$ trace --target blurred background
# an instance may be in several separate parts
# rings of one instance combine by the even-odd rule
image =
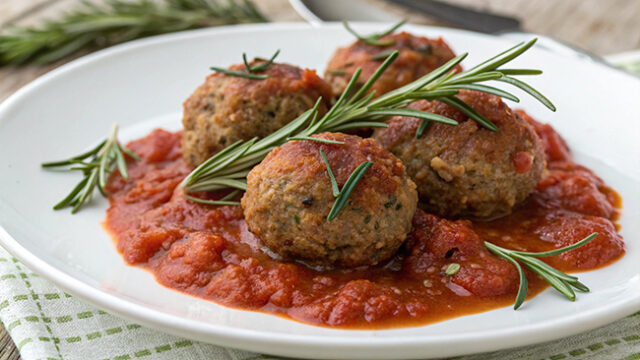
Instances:
[[[413,23],[474,29],[478,19],[468,20],[464,11],[472,10],[484,15],[491,14],[506,18],[497,31],[522,31],[545,35],[590,54],[611,60],[626,68],[640,73],[640,0],[444,0],[440,1],[418,0],[252,0],[221,1],[211,0],[0,0],[0,101],[34,78],[74,58],[103,47],[141,37],[193,28],[248,22],[309,21],[314,17],[326,20],[387,20],[406,18]],[[442,9],[442,4],[464,8]],[[606,57],[617,53],[627,53],[619,56]],[[427,4],[427,12],[419,8]]]

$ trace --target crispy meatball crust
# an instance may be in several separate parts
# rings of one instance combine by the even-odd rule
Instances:
[[[381,41],[393,40],[396,44],[388,46],[374,46],[358,40],[348,47],[342,47],[337,49],[328,64],[325,73],[325,79],[332,87],[335,95],[341,94],[357,68],[362,68],[362,72],[357,85],[362,86],[374,73],[385,59],[373,60],[372,57],[395,50],[399,50],[399,56],[387,69],[372,87],[378,96],[409,83],[432,71],[456,56],[442,38],[434,39],[413,35],[406,32],[402,32],[381,37]],[[458,72],[461,67],[457,67]]]
[[[468,216],[478,218],[492,218],[510,213],[513,207],[527,198],[541,178],[546,162],[541,141],[529,124],[520,116],[503,103],[499,97],[481,92],[463,90],[457,96],[499,127],[497,133],[486,129],[456,109],[438,101],[430,102],[423,100],[412,103],[410,107],[446,116],[459,122],[458,127],[437,123],[431,123],[421,138],[416,139],[415,135],[420,119],[407,117],[394,117],[388,120],[389,129],[376,129],[373,136],[386,148],[403,160],[409,174],[417,184],[422,206],[429,211],[446,217]]]
[[[332,93],[329,85],[316,75],[314,70],[302,69],[292,65],[273,63],[263,73],[269,77],[263,80],[257,80],[220,73],[215,73],[207,77],[206,81],[184,102],[183,128],[183,155],[187,164],[195,167],[223,148],[239,140],[245,141],[255,137],[262,138],[279,129],[313,106],[320,95],[324,99],[319,108],[321,116],[327,110]],[[246,72],[244,65],[232,65],[229,70]]]
[[[314,136],[344,142],[344,145],[325,144],[313,141],[293,141],[273,150],[264,160],[249,173],[247,178],[248,188],[242,199],[242,205],[246,221],[251,232],[258,236],[268,248],[287,259],[303,261],[314,266],[354,267],[377,264],[391,257],[402,244],[411,228],[411,222],[418,200],[415,184],[407,175],[403,163],[373,140],[340,133],[327,133]],[[357,185],[347,203],[333,221],[327,221],[327,216],[335,201],[328,172],[319,150],[325,153],[340,189],[357,166],[368,160],[374,163]]]

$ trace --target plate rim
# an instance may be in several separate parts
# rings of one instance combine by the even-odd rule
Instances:
[[[640,307],[640,296],[630,297],[559,320],[549,320],[521,327],[487,331],[477,331],[451,336],[420,335],[383,338],[373,336],[363,337],[328,338],[322,335],[278,334],[201,322],[146,307],[134,301],[100,290],[46,262],[21,245],[0,223],[0,245],[29,268],[70,293],[112,313],[164,332],[214,344],[287,356],[299,356],[299,349],[318,350],[315,354],[306,354],[310,356],[322,356],[328,351],[334,354],[338,351],[359,348],[360,354],[342,354],[351,358],[383,358],[391,354],[398,354],[397,347],[402,346],[405,354],[408,349],[411,353],[430,352],[418,356],[450,356],[505,349],[559,339],[605,325],[638,311]],[[224,26],[166,34],[128,42],[95,52],[72,61],[39,77],[24,86],[0,103],[0,114],[10,108],[23,97],[38,89],[41,85],[54,80],[59,76],[98,59],[105,58],[138,48],[183,38],[270,30],[293,30],[301,28],[319,30],[341,26],[341,23],[327,23],[316,27],[306,23],[291,22]],[[410,25],[432,31],[443,30],[490,37],[506,42],[510,40],[494,36],[463,30],[432,26]],[[367,26],[380,23],[356,22],[355,25]],[[386,354],[383,349],[389,350],[390,345],[397,348]],[[495,339],[501,339],[497,345]],[[325,347],[330,344],[331,350]]]

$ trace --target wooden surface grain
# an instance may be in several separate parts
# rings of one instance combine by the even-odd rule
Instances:
[[[516,17],[521,20],[525,31],[548,35],[599,55],[603,55],[640,48],[640,0],[634,0],[489,0],[448,0],[448,2],[481,10],[489,10],[493,12]],[[0,31],[6,30],[10,26],[35,26],[47,19],[54,18],[62,12],[79,4],[81,0],[0,0]],[[18,68],[12,67],[0,68],[0,102],[18,89],[37,77],[70,60],[70,59],[47,66],[29,66]],[[271,21],[303,21],[286,0],[254,0]],[[447,25],[436,19],[415,14],[398,7],[386,4],[381,0],[369,0],[367,1],[407,17],[414,23],[424,24]],[[0,360],[16,360],[20,358],[18,352],[4,328],[0,325]]]

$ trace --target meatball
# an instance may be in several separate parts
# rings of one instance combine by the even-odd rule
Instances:
[[[442,38],[432,39],[414,35],[404,32],[383,36],[379,41],[394,41],[394,45],[384,46],[377,46],[368,44],[359,40],[348,47],[344,47],[337,49],[328,64],[325,74],[325,78],[332,87],[335,94],[341,94],[357,68],[363,68],[357,84],[361,87],[374,73],[384,60],[383,55],[394,50],[399,50],[399,56],[386,70],[376,82],[372,88],[378,96],[409,83],[434,70],[456,56]],[[377,54],[381,58],[376,58]],[[461,69],[458,65],[457,70]]]
[[[468,216],[479,218],[491,218],[510,213],[513,207],[527,198],[540,180],[545,164],[545,157],[541,141],[529,123],[503,103],[499,97],[481,92],[464,90],[457,96],[499,127],[497,132],[486,129],[457,109],[437,101],[430,102],[423,100],[412,103],[410,107],[442,115],[457,120],[460,125],[454,126],[432,122],[420,138],[416,138],[416,130],[421,120],[409,117],[394,117],[388,120],[388,128],[375,130],[373,137],[403,161],[409,174],[417,184],[422,206],[428,211],[447,217]]]
[[[266,158],[247,175],[248,188],[242,199],[242,206],[248,227],[269,249],[287,259],[302,261],[315,266],[353,267],[377,264],[390,258],[402,244],[411,228],[411,220],[417,206],[418,197],[415,184],[407,175],[403,163],[373,140],[340,133],[324,133],[314,137],[344,142],[342,145],[321,143],[314,141],[297,141],[289,142],[269,153]],[[346,204],[334,219],[328,222],[327,217],[335,201],[327,168],[319,150],[325,153],[340,190],[354,170],[364,161],[372,161],[373,165],[364,175],[351,194]]]
[[[265,80],[250,79],[223,73],[213,73],[184,103],[183,127],[183,155],[187,164],[195,167],[217,152],[239,140],[245,141],[255,137],[262,138],[279,129],[313,106],[319,97],[324,98],[318,109],[322,115],[327,110],[332,94],[330,86],[316,74],[314,70],[303,69],[290,65],[273,63],[262,73],[268,76]],[[232,65],[229,70],[246,72],[244,65]]]

